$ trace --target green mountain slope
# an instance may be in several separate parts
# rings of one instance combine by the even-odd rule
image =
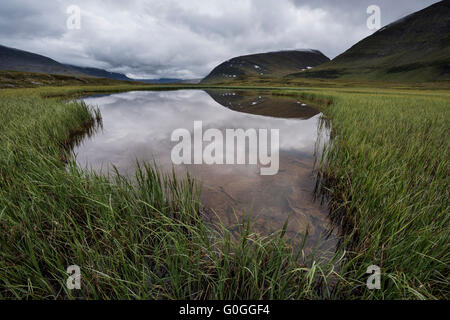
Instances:
[[[116,80],[135,81],[123,74],[111,72],[99,68],[81,67],[73,65],[59,63],[59,62],[45,56],[18,49],[0,45],[0,70],[6,70],[2,72],[13,71],[31,73],[36,73],[54,75],[62,75],[80,77],[95,77],[112,79]]]
[[[450,1],[446,0],[437,3],[397,21],[381,29],[358,43],[331,61],[311,70],[292,74],[287,77],[334,78],[368,80],[419,81],[450,80]]]
[[[280,77],[287,74],[307,69],[329,61],[329,59],[318,50],[296,50],[272,52],[247,55],[233,58],[219,65],[212,70],[210,74],[203,79],[201,83],[216,83],[229,82],[237,80],[243,80],[249,77],[263,78],[266,77]]]

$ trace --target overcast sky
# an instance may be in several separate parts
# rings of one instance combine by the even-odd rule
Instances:
[[[366,22],[369,16],[366,12],[368,5],[378,5],[381,10],[381,26],[385,25],[407,15],[439,1],[433,0],[249,0],[131,0],[124,1],[102,0],[95,1],[81,0],[0,0],[0,44],[34,52],[48,56],[60,62],[86,66],[99,67],[137,77],[156,78],[164,77],[193,78],[203,77],[217,64],[235,56],[252,53],[289,49],[310,48],[320,50],[331,59],[341,53],[360,40],[374,32],[368,29]],[[71,5],[77,5],[81,11],[80,29],[67,29],[67,8]]]

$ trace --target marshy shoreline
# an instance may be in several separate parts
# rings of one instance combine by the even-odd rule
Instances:
[[[206,89],[200,86],[149,86],[121,85],[117,86],[88,86],[1,90],[0,108],[4,119],[1,124],[0,185],[0,298],[69,299],[435,299],[448,298],[449,235],[448,168],[450,96],[447,91],[421,89],[315,88],[265,88],[276,95],[293,95],[319,106],[333,123],[332,142],[325,150],[327,161],[319,161],[319,170],[326,177],[320,188],[329,196],[332,217],[345,228],[340,249],[331,263],[318,264],[314,256],[305,256],[289,247],[283,238],[284,229],[272,236],[262,236],[252,232],[251,221],[243,224],[238,238],[220,226],[212,231],[202,218],[198,190],[195,180],[162,174],[154,167],[144,164],[136,172],[137,185],[118,174],[112,182],[100,175],[85,172],[69,161],[66,168],[61,161],[61,152],[71,136],[99,117],[89,106],[76,102],[66,103],[61,100],[96,93],[108,93],[132,90]],[[68,290],[65,285],[67,265],[82,266],[84,287],[77,291]],[[382,271],[382,287],[379,291],[366,289],[367,269],[369,265],[379,265]]]

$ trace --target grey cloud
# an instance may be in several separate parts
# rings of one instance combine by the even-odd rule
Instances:
[[[317,0],[313,1],[295,0],[290,0],[297,6],[325,7],[336,15],[337,18],[351,19],[352,23],[365,23],[367,17],[366,10],[368,6],[373,5],[379,6],[381,10],[381,22],[383,26],[392,22],[404,16],[424,8],[434,3],[439,2],[439,0],[398,0],[394,1],[390,0],[348,0],[344,1],[328,0]]]
[[[83,0],[33,1],[17,0],[0,3],[0,44],[12,46],[46,55],[59,61],[86,66],[93,66],[144,77],[180,77],[187,78],[204,76],[217,64],[236,55],[275,50],[302,48],[315,48],[332,58],[372,32],[366,28],[367,6],[373,4],[380,5],[383,26],[405,15],[423,8],[437,1],[401,0],[397,1],[377,0],[350,0],[346,1],[324,0],[201,0],[179,1],[171,0],[93,1]],[[73,4],[78,5],[82,11],[81,30],[67,30],[66,25],[66,7]]]

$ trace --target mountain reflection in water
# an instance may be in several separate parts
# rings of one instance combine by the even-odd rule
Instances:
[[[309,234],[307,248],[320,242],[323,249],[333,250],[337,242],[334,234],[328,235],[329,223],[327,207],[312,199],[315,181],[313,171],[315,145],[318,138],[322,141],[328,140],[328,131],[318,130],[321,114],[315,109],[293,98],[274,96],[266,92],[222,90],[179,90],[175,91],[137,91],[82,99],[88,104],[98,106],[103,116],[103,130],[83,141],[74,150],[78,165],[107,173],[113,164],[121,174],[133,175],[137,160],[150,162],[155,161],[160,169],[168,172],[172,170],[171,149],[177,142],[171,142],[171,133],[179,127],[192,131],[194,121],[202,121],[204,130],[214,128],[221,130],[230,129],[280,129],[279,173],[272,176],[260,176],[258,165],[206,165],[174,165],[176,175],[183,176],[187,171],[202,183],[202,203],[212,210],[223,223],[233,230],[237,229],[236,223],[244,216],[251,215],[253,228],[264,235],[280,230],[289,216],[289,222],[286,234],[287,239],[299,243],[307,230]]]

